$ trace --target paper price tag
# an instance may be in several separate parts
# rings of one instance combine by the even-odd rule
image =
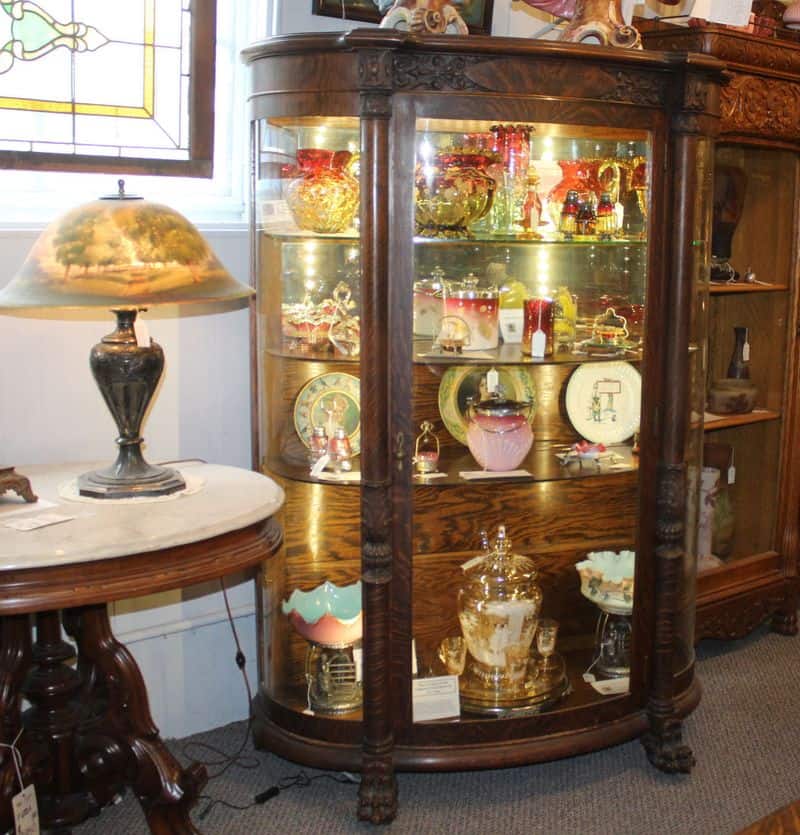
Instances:
[[[499,383],[499,374],[495,368],[491,368],[486,376],[486,383],[487,391],[491,394],[497,391]]]
[[[603,680],[596,680],[589,682],[594,689],[602,695],[614,695],[627,693],[629,689],[629,678],[626,677],[622,678]],[[586,676],[583,677],[586,681]]]
[[[742,358],[744,362],[748,362],[750,359],[750,342],[745,342],[743,346]]]
[[[137,345],[141,347],[150,347],[151,343],[151,338],[149,334],[149,329],[147,323],[139,313],[134,323],[134,331],[136,338]]]
[[[31,531],[40,528],[72,520],[76,517],[57,514],[42,514],[35,517],[14,519],[3,522],[3,526],[20,531]]]
[[[691,17],[702,18],[710,21],[733,26],[744,26],[748,24],[753,0],[696,0],[691,10]]]
[[[330,454],[325,453],[315,462],[310,471],[310,475],[315,478],[319,478],[330,461]]]
[[[545,356],[546,346],[546,333],[542,330],[536,330],[533,334],[531,340],[531,355],[534,357],[541,358]]]
[[[15,835],[40,835],[38,808],[34,785],[30,784],[12,798],[12,808],[15,824]]]

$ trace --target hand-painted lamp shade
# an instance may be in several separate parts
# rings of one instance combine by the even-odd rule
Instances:
[[[39,237],[17,275],[0,293],[0,309],[105,307],[110,309],[149,307],[153,305],[219,302],[248,297],[253,291],[231,277],[196,228],[183,216],[169,207],[124,195],[119,198],[97,200],[69,211],[49,226]]]

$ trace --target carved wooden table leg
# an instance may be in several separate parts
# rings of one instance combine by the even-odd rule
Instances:
[[[37,497],[33,492],[28,478],[15,472],[13,467],[2,467],[0,470],[0,495],[9,490],[16,492],[19,495],[27,502],[32,503],[37,501]]]
[[[0,618],[0,742],[6,745],[14,744],[22,725],[21,718],[22,683],[31,665],[31,630],[29,615],[16,615]],[[0,831],[4,832],[13,828],[13,817],[11,809],[11,798],[21,789],[10,749],[0,749]],[[16,745],[22,756],[21,775],[26,784],[34,779],[48,781],[52,778],[48,752],[31,744],[27,738],[21,736]]]
[[[33,647],[33,665],[25,679],[22,692],[32,705],[22,716],[26,732],[36,743],[48,747],[53,766],[52,779],[46,783],[37,785],[40,817],[45,828],[69,827],[86,819],[90,812],[89,798],[81,789],[75,767],[74,754],[75,733],[79,723],[78,705],[76,697],[80,687],[80,680],[76,671],[66,664],[75,656],[73,648],[61,639],[61,623],[58,611],[41,612],[36,615],[36,640]]]
[[[82,663],[91,665],[104,682],[107,689],[108,710],[103,730],[130,758],[132,786],[144,810],[151,832],[155,835],[194,835],[199,832],[189,819],[189,813],[207,779],[205,767],[196,764],[184,769],[166,748],[150,715],[145,685],[137,665],[127,648],[116,640],[111,631],[106,604],[101,604],[70,610],[70,629],[76,638]]]

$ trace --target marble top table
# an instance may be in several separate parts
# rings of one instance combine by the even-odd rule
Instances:
[[[187,586],[258,566],[278,550],[283,534],[274,516],[285,499],[281,488],[265,476],[239,468],[197,463],[177,464],[187,483],[186,491],[158,499],[99,500],[79,498],[73,481],[96,464],[50,467],[21,467],[40,501],[32,505],[13,495],[0,495],[0,742],[10,745],[23,730],[17,746],[23,761],[23,780],[35,783],[43,827],[57,829],[76,825],[108,803],[130,784],[140,801],[152,833],[198,833],[188,814],[208,776],[198,763],[183,769],[163,744],[150,714],[144,680],[131,654],[111,633],[106,603],[113,600]],[[0,747],[0,832],[13,827],[10,797],[19,790],[9,749]],[[56,516],[70,519],[30,530],[16,530],[7,525]],[[31,630],[31,613],[35,613],[35,642]],[[32,705],[22,712],[23,697]],[[62,627],[75,646],[63,639]]]

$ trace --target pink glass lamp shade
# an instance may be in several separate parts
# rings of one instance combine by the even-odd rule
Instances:
[[[140,426],[164,367],[164,354],[158,343],[138,344],[134,326],[138,311],[156,305],[219,304],[249,297],[253,291],[230,276],[195,227],[179,213],[167,207],[124,194],[121,180],[119,194],[74,208],[44,230],[16,276],[0,293],[0,312],[33,316],[38,309],[59,310],[90,308],[112,309],[117,318],[117,328],[93,348],[90,355],[91,370],[118,428],[118,457],[112,466],[80,476],[79,493],[99,499],[174,493],[185,486],[180,474],[169,468],[150,466],[141,453]]]

